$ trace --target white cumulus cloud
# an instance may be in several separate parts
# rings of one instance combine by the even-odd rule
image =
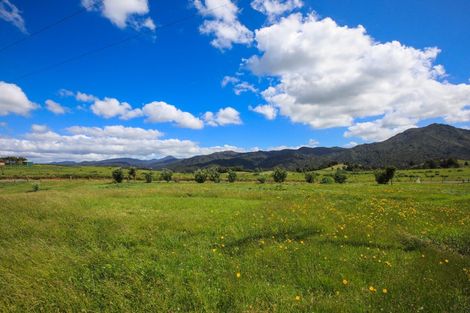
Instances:
[[[213,35],[214,39],[210,43],[215,47],[221,49],[230,49],[233,44],[250,44],[253,40],[253,33],[244,25],[238,20],[239,8],[230,0],[194,0],[194,5],[195,7],[201,15],[207,18],[200,27],[200,33],[207,35]]]
[[[159,130],[150,129],[146,129],[131,127],[125,127],[121,125],[114,125],[116,126],[94,127],[88,127],[74,126],[67,129],[71,134],[77,135],[81,135],[96,138],[105,138],[112,137],[110,138],[133,139],[155,139],[164,135]]]
[[[251,7],[255,10],[260,12],[266,15],[270,21],[274,21],[280,16],[284,14],[300,8],[303,6],[303,2],[300,0],[253,0],[251,3]]]
[[[20,87],[14,84],[7,83],[3,81],[0,81],[0,116],[12,114],[27,116],[30,112],[38,107],[35,103],[31,102],[23,91]]]
[[[409,119],[405,117],[395,116],[387,116],[383,118],[375,120],[371,122],[361,122],[354,125],[348,128],[344,135],[346,138],[353,137],[357,137],[367,141],[383,141],[391,137],[408,129],[417,127],[416,125],[417,119]]]
[[[269,120],[273,120],[277,117],[278,109],[273,106],[268,104],[266,105],[260,105],[255,107],[251,107],[250,105],[249,109],[254,112],[258,113],[262,115],[267,119]]]
[[[156,29],[154,21],[148,16],[150,10],[148,0],[82,0],[82,5],[89,11],[93,11],[98,10],[106,18],[110,20],[113,24],[122,29],[130,26],[136,29],[147,28],[154,31]]]
[[[240,117],[240,113],[232,107],[221,108],[217,113],[209,112],[204,113],[204,119],[206,123],[210,126],[215,126],[238,125],[242,124],[242,121]]]
[[[62,105],[52,100],[49,99],[45,101],[45,102],[47,110],[57,115],[62,115],[66,113],[68,111]]]
[[[203,121],[198,118],[187,112],[184,112],[177,108],[173,105],[160,101],[155,101],[145,105],[142,110],[144,114],[149,122],[172,122],[177,124],[177,126],[184,128],[198,129],[202,129],[204,125]]]
[[[446,74],[443,66],[434,64],[440,50],[437,48],[418,49],[404,45],[397,41],[380,43],[373,39],[362,26],[352,27],[340,26],[331,18],[320,19],[314,15],[293,14],[272,25],[261,28],[255,32],[256,45],[261,54],[250,57],[245,63],[255,75],[273,78],[278,81],[261,93],[268,104],[278,109],[280,114],[289,118],[294,122],[306,124],[314,128],[350,127],[346,134],[350,137],[359,137],[366,140],[384,139],[425,119],[442,117],[449,121],[469,121],[466,107],[470,102],[470,84],[452,84],[443,80]],[[369,118],[373,120],[365,123],[356,122],[361,118]]]
[[[171,139],[161,139],[162,134],[156,130],[120,126],[96,127],[87,127],[77,126],[68,128],[68,134],[60,134],[51,130],[46,125],[33,125],[31,132],[19,138],[0,137],[0,155],[22,155],[38,162],[98,160],[120,157],[129,157],[143,159],[150,159],[159,158],[170,155],[181,158],[229,150],[236,151],[245,151],[237,147],[229,145],[202,147],[195,142],[189,140]]]
[[[118,117],[123,120],[128,120],[134,118],[139,117],[143,115],[142,110],[138,109],[133,109],[129,103],[125,102],[121,102],[114,98],[109,98],[107,97],[102,100],[97,100],[91,105],[91,109],[94,114],[103,117],[107,119],[115,117]]]

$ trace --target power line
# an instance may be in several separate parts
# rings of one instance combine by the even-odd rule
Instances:
[[[34,32],[26,34],[25,37],[19,39],[8,44],[7,45],[0,48],[0,53],[21,43],[33,37],[59,25],[87,11],[87,8],[82,8],[78,10],[77,10],[71,14],[64,17]]]
[[[142,35],[141,33],[135,35],[127,37],[118,41],[116,41],[98,48],[83,53],[65,60],[44,67],[28,73],[24,75],[18,77],[14,80],[18,80],[44,72],[48,71],[54,68],[77,60],[82,58],[102,51],[122,44],[138,37]]]
[[[82,58],[108,49],[125,43],[131,40],[139,37],[143,35],[143,33],[139,33],[134,35],[126,37],[120,40],[112,42],[108,44],[95,49],[90,50],[83,53],[59,62],[41,68],[20,76],[15,79],[16,80],[22,79],[48,71],[52,69],[74,61],[78,60]],[[164,24],[157,28],[157,30],[166,28],[180,24],[185,22],[199,15],[198,13],[195,13],[183,18]],[[228,5],[229,4],[225,4],[205,11],[210,12],[219,9]]]

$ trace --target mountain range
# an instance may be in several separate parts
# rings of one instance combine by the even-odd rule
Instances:
[[[393,166],[404,168],[423,163],[428,160],[451,158],[470,160],[470,130],[463,129],[443,124],[432,124],[426,127],[409,129],[382,142],[363,144],[352,148],[330,147],[332,148],[318,147],[314,148],[304,147],[297,149],[288,149],[277,151],[260,151],[243,153],[231,151],[219,152],[208,155],[197,156],[185,159],[177,159],[171,156],[155,160],[141,160],[126,158],[76,163],[70,162],[54,163],[64,165],[81,165],[134,167],[156,169],[167,168],[177,171],[192,171],[201,168],[214,166],[236,168],[248,170],[260,169],[267,170],[277,167],[283,167],[290,170],[306,168],[318,168],[326,166],[334,162],[356,164],[366,167],[376,167]]]

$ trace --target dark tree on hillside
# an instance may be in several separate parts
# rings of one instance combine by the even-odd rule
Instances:
[[[134,181],[136,180],[137,172],[136,168],[134,167],[130,167],[128,171],[128,175],[130,179],[131,177]]]
[[[437,162],[433,160],[429,160],[425,161],[425,162],[423,167],[425,168],[432,169],[436,169],[438,166]]]
[[[440,166],[443,168],[456,168],[460,167],[460,165],[456,159],[450,158],[449,159],[443,160],[441,161]]]

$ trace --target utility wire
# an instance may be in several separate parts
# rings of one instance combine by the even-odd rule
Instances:
[[[102,51],[122,44],[138,37],[142,35],[141,33],[135,35],[127,37],[118,41],[116,41],[98,48],[83,53],[62,61],[49,65],[33,71],[18,77],[14,80],[18,80],[44,72],[48,71],[54,68],[77,60],[82,58]]]
[[[52,69],[63,65],[80,59],[85,57],[108,49],[125,43],[131,40],[139,37],[143,35],[143,33],[139,33],[134,35],[126,37],[122,39],[108,44],[98,48],[87,51],[83,53],[70,58],[41,68],[20,76],[14,80],[19,80],[48,71]],[[198,13],[195,13],[183,18],[164,24],[157,28],[157,30],[171,27],[176,25],[181,24],[199,15]],[[210,12],[228,6],[227,2],[226,4],[209,9],[204,12]]]
[[[40,29],[31,33],[26,34],[24,37],[10,43],[0,48],[0,53],[21,43],[33,37],[59,25],[87,11],[87,8],[82,8],[62,18],[48,25],[47,25]]]

